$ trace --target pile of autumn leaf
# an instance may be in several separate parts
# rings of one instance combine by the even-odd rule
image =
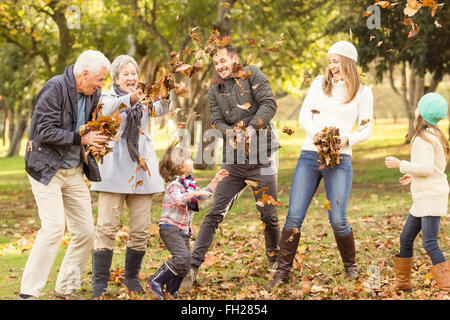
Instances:
[[[106,116],[102,114],[103,105],[104,104],[100,102],[97,107],[94,111],[92,117],[92,121],[90,121],[86,124],[80,126],[79,131],[80,136],[84,135],[91,131],[98,131],[109,138],[109,141],[113,140],[117,141],[119,138],[117,135],[122,119],[120,115],[119,111],[114,112],[112,116]],[[114,150],[108,146],[108,141],[105,142],[101,143],[98,143],[102,146],[99,148],[92,145],[88,145],[86,149],[86,154],[91,153],[95,158],[98,162],[103,163],[103,157]],[[119,110],[124,106],[120,105]]]
[[[320,165],[319,170],[323,169],[332,168],[338,164],[342,162],[342,156],[340,152],[341,146],[341,140],[339,130],[339,128],[333,127],[326,127],[316,136],[314,140],[314,144],[318,147],[319,161]]]

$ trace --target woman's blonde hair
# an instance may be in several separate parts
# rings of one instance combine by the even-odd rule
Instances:
[[[340,71],[342,75],[343,81],[345,82],[347,90],[347,96],[344,102],[346,104],[352,101],[358,92],[360,88],[360,78],[356,63],[355,61],[347,57],[338,54],[340,65]],[[322,85],[322,90],[327,96],[331,96],[332,92],[333,84],[333,75],[328,65],[325,78]]]
[[[184,174],[183,169],[183,165],[185,161],[191,159],[191,155],[189,151],[181,147],[177,147],[180,141],[175,141],[169,146],[164,155],[162,159],[159,163],[159,172],[161,176],[165,182],[169,182],[173,181],[176,177]]]
[[[411,147],[414,140],[419,137],[428,142],[432,144],[432,142],[429,137],[427,137],[426,133],[432,134],[437,137],[443,148],[445,156],[446,162],[448,162],[450,155],[450,149],[448,141],[444,134],[437,125],[433,125],[424,120],[422,116],[419,113],[415,119],[414,126],[414,132],[413,136],[411,140]],[[426,130],[430,128],[432,130]]]

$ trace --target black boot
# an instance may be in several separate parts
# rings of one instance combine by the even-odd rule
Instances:
[[[178,290],[180,287],[182,280],[183,282],[184,277],[182,277],[175,275],[166,285],[166,292],[168,292],[170,294],[176,299],[178,295]]]
[[[138,251],[131,249],[127,247],[126,249],[125,266],[124,279],[124,283],[129,290],[139,293],[143,292],[143,289],[140,283],[139,274],[141,267],[142,262],[146,251]]]
[[[150,289],[154,296],[159,300],[163,300],[166,298],[165,297],[163,289],[165,285],[172,281],[176,276],[169,268],[165,262],[157,271],[153,276],[148,279],[147,285]]]
[[[101,251],[93,250],[92,255],[92,272],[93,286],[92,297],[94,298],[99,297],[106,291],[110,277],[110,269],[113,255],[113,251]]]

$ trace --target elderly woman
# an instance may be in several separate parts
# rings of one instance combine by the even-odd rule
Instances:
[[[139,71],[136,61],[128,55],[121,55],[114,60],[111,66],[110,75],[114,82],[110,90],[102,93],[103,115],[112,115],[115,111],[119,111],[122,121],[119,131],[120,135],[120,140],[116,142],[109,142],[114,151],[106,155],[102,165],[99,165],[102,181],[93,184],[91,190],[99,192],[97,225],[94,240],[94,250],[92,256],[93,290],[92,297],[99,297],[106,291],[109,278],[115,240],[120,224],[120,216],[125,200],[129,210],[128,237],[125,260],[124,283],[130,291],[143,292],[139,279],[139,273],[147,245],[151,214],[152,194],[164,192],[164,183],[158,171],[158,160],[148,130],[150,113],[147,106],[140,103],[141,93],[138,87],[138,77]],[[165,97],[154,104],[155,116],[162,116],[168,112],[170,101]],[[147,166],[148,170],[140,162],[141,158]],[[125,109],[122,104],[127,105]]]

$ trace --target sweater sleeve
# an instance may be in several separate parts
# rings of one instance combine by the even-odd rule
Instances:
[[[118,108],[122,103],[126,105],[128,108],[131,107],[130,101],[131,93],[125,95],[120,97],[113,97],[106,93],[101,95],[101,99],[100,99],[103,104],[103,109],[102,113],[107,116],[111,116]],[[127,109],[122,109],[125,110]]]
[[[166,114],[170,111],[171,101],[171,99],[162,99],[153,103],[153,104],[155,108],[155,114],[157,118]]]
[[[434,150],[433,145],[419,137],[414,140],[412,147],[411,153],[411,157],[412,161],[408,161],[402,160],[400,163],[400,172],[406,174],[410,174],[416,176],[428,176],[432,174],[434,169]]]
[[[170,202],[175,205],[186,205],[191,199],[188,192],[183,192],[184,188],[181,186],[176,184],[172,184],[168,189]]]
[[[361,93],[358,110],[358,131],[351,133],[348,137],[350,146],[368,140],[372,132],[373,122],[373,94],[371,88],[365,85]]]
[[[307,93],[305,100],[304,100],[300,111],[298,120],[300,125],[305,131],[309,136],[314,137],[316,133],[320,132],[324,128],[319,128],[314,124],[313,119],[314,115],[312,111],[317,108],[317,98],[321,93],[321,89],[323,77],[317,77],[312,83]]]

